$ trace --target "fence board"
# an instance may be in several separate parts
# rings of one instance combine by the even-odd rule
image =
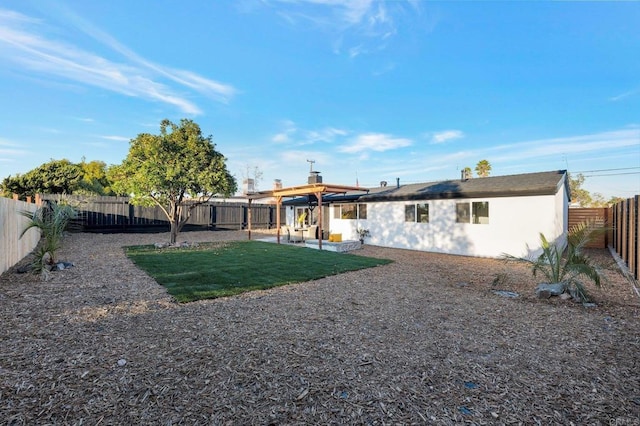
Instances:
[[[612,212],[614,232],[613,247],[618,254],[626,264],[634,278],[638,281],[640,274],[640,260],[639,239],[640,227],[638,221],[638,214],[640,207],[640,194],[634,197],[620,202],[612,207]]]
[[[128,197],[111,197],[103,196],[89,197],[53,194],[42,195],[43,200],[58,202],[62,200],[74,206],[79,212],[79,218],[77,224],[87,231],[123,231],[140,230],[163,227],[169,228],[169,223],[162,209],[158,206],[146,207],[130,205]],[[245,229],[248,225],[248,203],[232,203],[215,201],[196,206],[192,211],[187,226],[196,227],[235,229]],[[270,228],[275,227],[275,205],[254,205],[252,207],[252,227],[257,228]]]
[[[26,232],[24,236],[20,239],[20,234],[29,222],[29,220],[18,213],[21,211],[27,211],[34,212],[38,206],[33,204],[1,197],[0,198],[0,273],[4,272],[21,260],[35,248],[40,239],[40,233],[38,229],[33,228]]]
[[[608,215],[607,212],[608,208],[570,208],[569,213],[568,222],[569,228],[578,224],[588,221],[595,221],[596,224],[600,226],[609,226],[607,219]],[[608,245],[608,233],[603,233],[589,242],[586,247],[591,248],[606,248]]]

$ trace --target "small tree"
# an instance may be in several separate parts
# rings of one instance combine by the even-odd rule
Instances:
[[[542,252],[538,257],[517,257],[506,254],[502,256],[504,260],[528,263],[532,269],[533,276],[540,272],[550,284],[562,284],[564,291],[568,290],[575,299],[585,301],[589,298],[583,282],[584,279],[590,280],[597,286],[601,286],[602,276],[599,267],[583,251],[586,246],[596,235],[606,231],[605,227],[599,226],[597,220],[584,222],[571,227],[568,232],[566,248],[556,243],[550,243],[541,232],[540,237]]]
[[[475,169],[476,173],[478,177],[488,177],[490,173],[491,169],[491,166],[489,162],[485,159],[478,162]]]
[[[24,211],[19,213],[30,220],[20,235],[20,239],[30,228],[36,228],[40,230],[43,240],[39,246],[35,249],[35,259],[32,265],[34,272],[47,273],[47,268],[57,263],[56,253],[61,248],[63,233],[69,224],[69,222],[77,216],[77,211],[72,207],[68,205],[60,203],[55,203],[39,207],[34,212]]]
[[[121,165],[112,167],[108,172],[113,185],[112,189],[119,194],[131,195],[131,203],[135,205],[149,206],[156,205],[160,207],[170,222],[170,243],[175,243],[178,234],[189,219],[192,211],[195,207],[210,200],[216,194],[228,196],[236,192],[236,181],[226,168],[225,157],[215,149],[211,136],[203,137],[199,126],[191,120],[182,119],[179,126],[166,119],[161,122],[159,135],[143,133],[131,141],[129,153]]]

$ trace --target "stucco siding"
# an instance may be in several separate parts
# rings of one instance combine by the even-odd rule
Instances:
[[[555,195],[453,200],[407,201],[379,202],[367,203],[367,220],[352,220],[334,219],[332,210],[330,226],[331,231],[343,233],[343,239],[357,239],[356,228],[362,227],[370,230],[371,235],[366,243],[380,246],[463,255],[486,257],[498,257],[505,253],[520,256],[528,254],[527,244],[532,251],[538,250],[540,246],[539,235],[542,231],[550,240],[564,236],[567,211],[563,206],[566,198],[562,189]],[[462,202],[476,202],[489,202],[489,224],[456,223],[456,204]],[[405,222],[405,205],[428,202],[429,206],[429,223],[419,223]]]

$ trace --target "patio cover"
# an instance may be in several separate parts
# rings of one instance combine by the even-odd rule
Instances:
[[[318,205],[319,209],[318,216],[319,249],[322,250],[322,196],[328,194],[343,194],[350,191],[359,191],[368,192],[368,189],[364,189],[359,187],[318,183],[309,184],[265,191],[247,195],[249,204],[248,213],[248,231],[249,239],[251,239],[251,207],[253,199],[271,198],[275,198],[277,206],[276,212],[277,234],[277,241],[280,245],[280,236],[281,224],[280,211],[283,197],[315,196],[318,201]]]

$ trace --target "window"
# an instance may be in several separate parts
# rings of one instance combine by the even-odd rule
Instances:
[[[469,203],[457,203],[456,206],[456,222],[459,223],[469,223],[470,221],[470,207]]]
[[[472,215],[474,224],[489,224],[489,202],[472,202]]]
[[[333,219],[367,219],[367,204],[335,204],[334,208]]]
[[[341,218],[344,219],[356,219],[357,217],[356,204],[344,204],[342,205],[341,206]]]
[[[367,205],[365,204],[358,204],[358,218],[361,219],[367,219]]]
[[[428,223],[429,221],[429,205],[426,203],[422,204],[416,204],[416,210],[417,212],[416,217],[416,221],[420,223]]]
[[[488,224],[489,224],[489,202],[473,202],[471,203],[456,203],[456,222],[459,223]]]
[[[405,205],[405,222],[415,222],[415,205]]]
[[[405,222],[429,223],[429,206],[426,202],[421,204],[409,205],[405,205]]]

